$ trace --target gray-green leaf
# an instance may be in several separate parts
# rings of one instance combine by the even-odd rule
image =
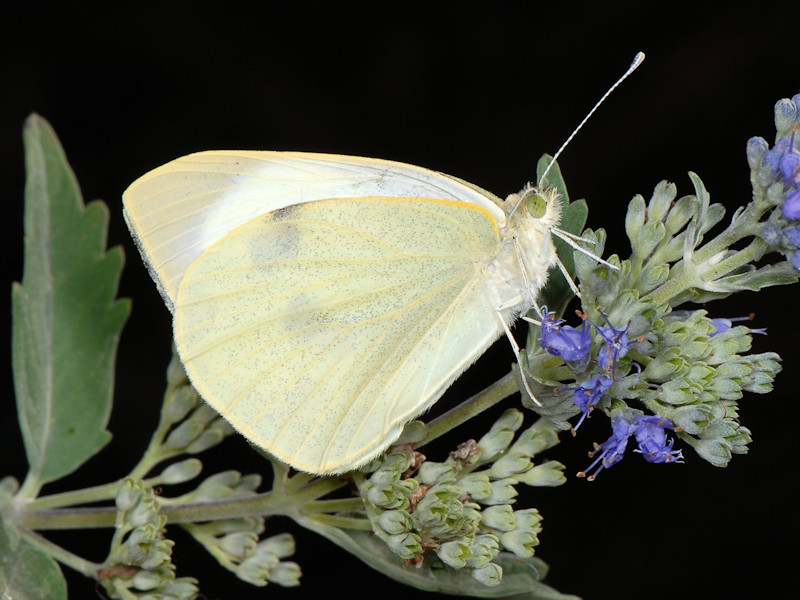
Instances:
[[[0,598],[12,598],[16,600],[67,600],[66,583],[58,565],[52,558],[32,546],[23,539],[17,530],[5,524],[0,515]]]
[[[439,592],[465,597],[503,598],[513,600],[579,600],[574,596],[562,594],[540,581],[547,574],[547,565],[537,558],[521,559],[507,553],[501,553],[493,561],[501,566],[503,571],[502,579],[498,585],[490,587],[479,584],[467,573],[456,569],[442,568],[435,570],[429,568],[405,567],[397,556],[376,536],[368,532],[352,530],[345,531],[308,517],[297,518],[300,524],[318,533],[359,558],[373,568],[400,582],[422,590]]]
[[[27,174],[25,194],[25,265],[22,282],[13,284],[13,367],[19,418],[30,469],[21,493],[25,496],[35,496],[43,484],[71,473],[106,444],[111,436],[105,428],[110,412],[113,383],[113,369],[119,335],[130,309],[128,300],[114,300],[124,257],[120,247],[105,251],[109,211],[102,202],[96,201],[84,206],[78,186],[54,131],[44,119],[34,114],[25,122],[24,133]]]

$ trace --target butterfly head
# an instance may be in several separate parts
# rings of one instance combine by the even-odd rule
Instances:
[[[507,227],[512,230],[519,228],[528,229],[532,227],[546,231],[558,225],[561,215],[561,208],[560,196],[554,188],[533,186],[530,182],[518,193],[510,195],[505,202],[505,208],[508,220]]]

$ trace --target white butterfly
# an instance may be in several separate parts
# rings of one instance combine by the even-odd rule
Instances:
[[[125,218],[144,259],[173,316],[175,342],[189,377],[201,396],[248,439],[299,470],[315,473],[341,473],[369,462],[397,439],[406,423],[430,407],[468,366],[505,332],[519,355],[508,325],[533,306],[556,258],[551,232],[577,247],[558,226],[561,206],[554,190],[529,187],[505,200],[460,179],[407,164],[375,159],[320,154],[244,152],[203,152],[180,158],[148,173],[132,184],[123,195]]]
[[[314,154],[267,152],[204,152],[181,158],[140,177],[124,194],[125,217],[148,267],[174,317],[175,341],[190,378],[200,394],[247,438],[298,469],[319,473],[341,472],[369,462],[399,436],[405,423],[430,407],[447,387],[532,305],[557,258],[549,234],[559,221],[560,204],[552,190],[539,194],[532,188],[504,200],[455,178],[410,165],[373,159]]]

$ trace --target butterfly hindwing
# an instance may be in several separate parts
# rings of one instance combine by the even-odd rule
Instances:
[[[229,232],[194,261],[182,281],[175,303],[175,334],[181,356],[198,391],[244,435],[296,467],[314,472],[341,472],[367,462],[398,436],[406,422],[426,409],[503,331],[485,288],[483,268],[498,250],[500,240],[494,216],[477,205],[441,200],[386,197],[369,197],[318,201],[293,205],[253,219]]]

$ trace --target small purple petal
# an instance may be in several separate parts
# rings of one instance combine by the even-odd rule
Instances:
[[[710,337],[729,331],[733,326],[733,322],[752,321],[754,314],[745,317],[725,318],[715,318],[710,320],[715,328],[715,331],[710,334]],[[760,328],[756,329],[748,328],[749,333],[766,334],[766,328]]]
[[[760,236],[762,240],[770,246],[774,247],[780,243],[782,235],[781,228],[772,223],[767,223],[762,229]]]
[[[618,329],[610,325],[607,327],[595,327],[605,342],[598,355],[598,360],[602,368],[607,371],[611,370],[619,359],[625,356],[628,352],[630,343],[626,335],[627,325]]]
[[[582,476],[589,472],[597,465],[596,470],[587,477],[590,481],[594,480],[603,469],[614,465],[622,459],[627,446],[628,439],[634,430],[632,424],[624,418],[619,417],[612,419],[612,434],[610,438],[601,444],[597,445],[595,452],[590,455],[593,456],[598,452],[600,453],[597,457],[587,469],[578,476]]]
[[[765,152],[763,161],[765,165],[769,167],[773,173],[777,174],[780,169],[780,163],[784,153],[790,146],[790,140],[788,136],[782,136],[775,144],[772,149]]]
[[[800,220],[800,190],[795,190],[788,194],[782,208],[783,216],[789,220]]]
[[[667,440],[665,429],[675,429],[670,422],[656,415],[657,416],[637,416],[633,422],[634,434],[639,446],[638,450],[648,462],[657,463],[675,462],[682,458],[681,450],[672,451],[673,440]]]
[[[800,228],[791,228],[787,229],[783,232],[790,244],[796,248],[800,247]]]
[[[791,261],[790,261],[795,271],[800,272],[800,250],[797,250],[792,253]]]
[[[800,151],[794,148],[792,148],[784,152],[780,164],[781,173],[788,184],[795,186],[800,185]]]
[[[565,325],[563,320],[555,318],[555,314],[547,311],[545,306],[541,310],[541,332],[540,343],[543,349],[549,353],[560,357],[568,362],[580,362],[587,359],[591,345],[590,332],[584,320],[580,329]]]

